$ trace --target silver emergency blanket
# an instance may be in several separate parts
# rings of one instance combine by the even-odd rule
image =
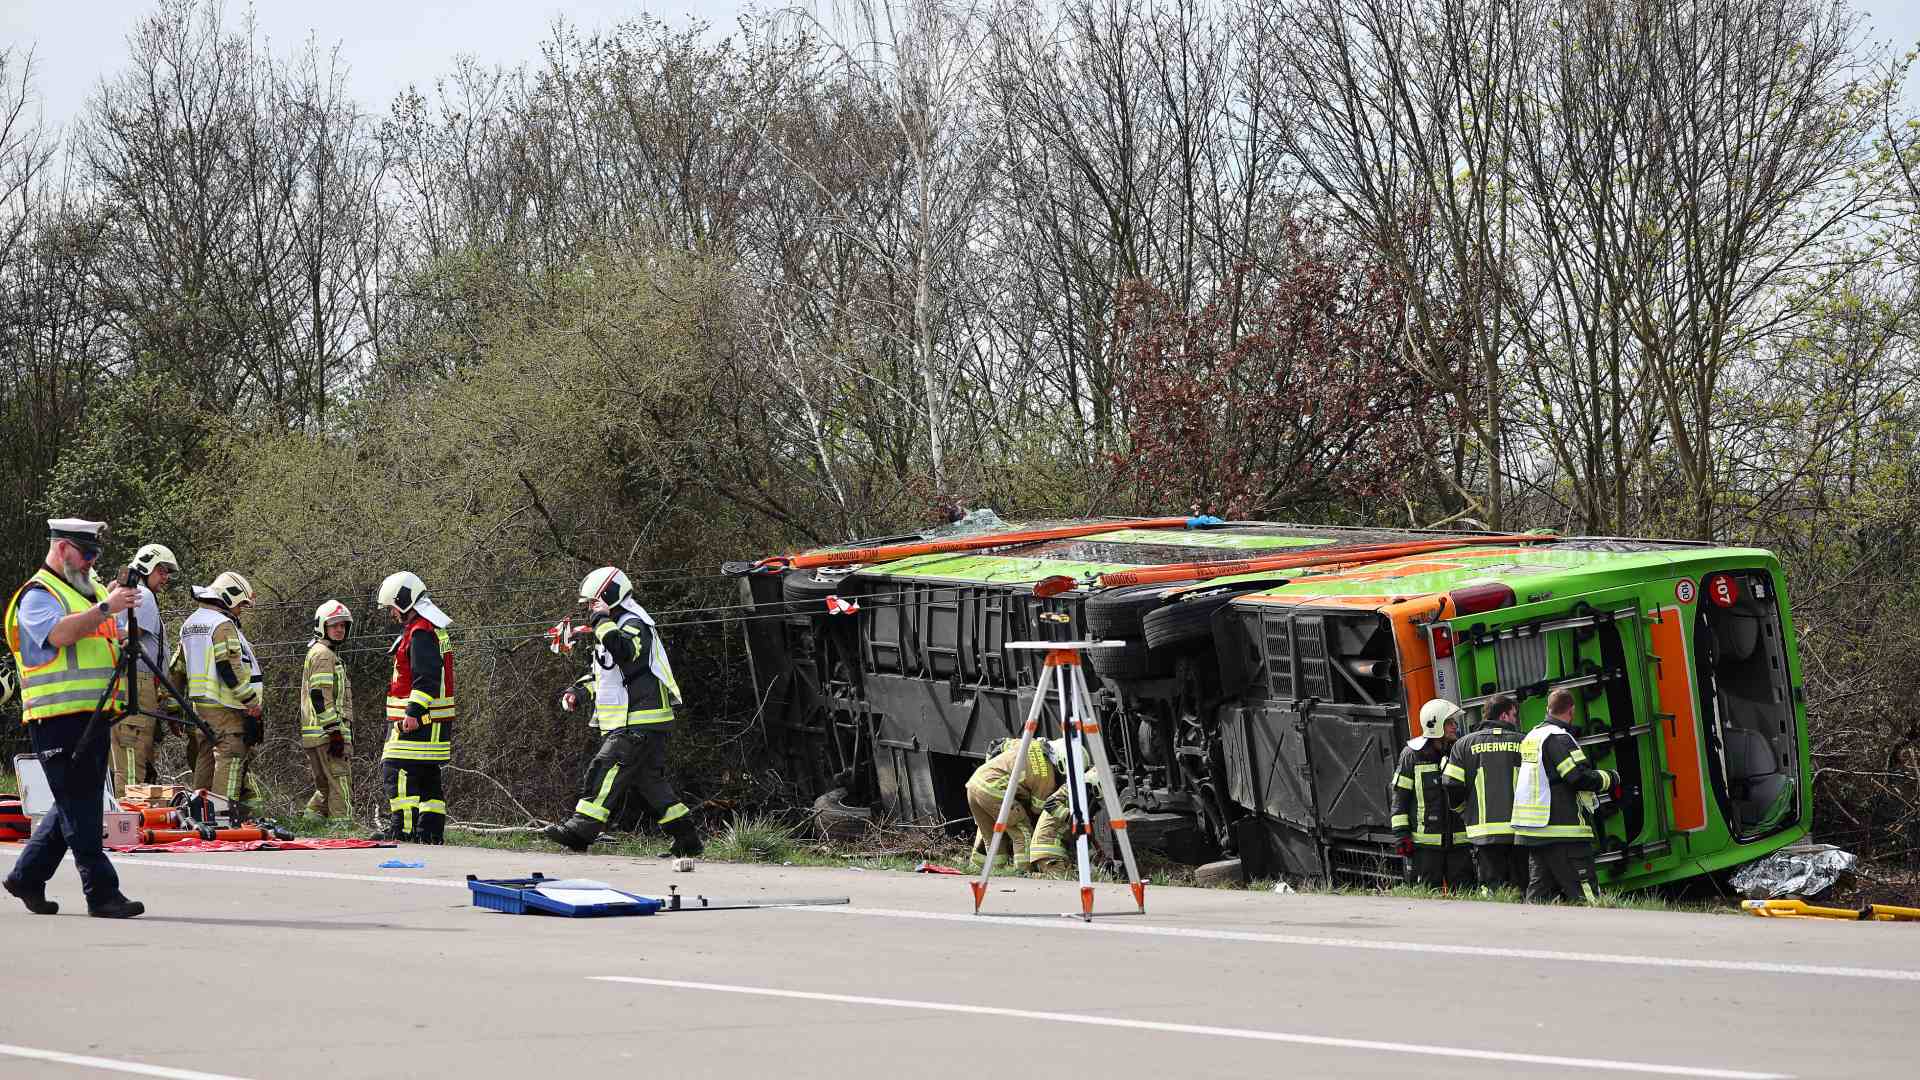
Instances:
[[[1851,875],[1857,863],[1857,856],[1830,845],[1809,844],[1790,846],[1745,867],[1731,877],[1731,884],[1748,899],[1816,898],[1830,890],[1844,877]]]

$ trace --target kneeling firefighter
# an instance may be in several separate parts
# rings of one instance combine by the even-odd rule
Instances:
[[[388,575],[378,590],[376,601],[402,629],[391,647],[392,671],[386,697],[386,717],[391,727],[382,751],[382,776],[388,796],[389,820],[385,837],[429,844],[443,844],[447,815],[441,767],[450,760],[455,714],[454,660],[449,635],[450,617],[427,596],[425,586],[415,574],[403,571]]]
[[[247,772],[254,747],[264,741],[263,687],[257,659],[239,624],[240,615],[253,603],[254,593],[247,579],[229,570],[217,576],[209,586],[191,589],[199,608],[183,623],[171,667],[176,678],[184,675],[186,691],[200,716],[216,735],[211,744],[196,732],[188,735],[188,751],[194,786],[226,798],[237,821],[245,820],[249,784]]]
[[[1460,887],[1472,882],[1469,839],[1465,831],[1458,797],[1445,786],[1443,774],[1450,750],[1458,736],[1462,709],[1451,701],[1436,698],[1425,703],[1419,714],[1422,734],[1406,743],[1397,762],[1393,780],[1391,826],[1397,838],[1396,852],[1405,860],[1408,880],[1433,887]]]
[[[577,599],[587,610],[595,643],[591,671],[562,694],[561,707],[570,713],[590,700],[593,704],[592,726],[602,734],[600,746],[588,765],[582,795],[567,822],[546,828],[545,837],[576,852],[584,851],[607,826],[614,807],[630,794],[639,797],[673,841],[671,854],[690,857],[704,851],[688,807],[677,799],[666,769],[667,744],[674,719],[673,705],[683,700],[654,620],[636,600],[628,577],[611,565],[593,571],[581,583]]]
[[[1013,867],[1049,871],[1065,864],[1072,823],[1067,780],[1065,741],[1058,738],[1050,740],[1035,739],[1028,747],[1027,760],[1009,810],[1005,831],[1011,847],[1007,852]],[[973,772],[965,787],[970,812],[977,824],[975,847],[984,859],[1019,751],[1019,740],[1009,739],[991,751],[991,756]],[[1095,779],[1089,769],[1089,785]]]

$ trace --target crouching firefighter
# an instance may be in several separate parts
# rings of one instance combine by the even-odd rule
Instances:
[[[328,600],[316,609],[313,621],[314,638],[304,659],[301,698],[301,745],[308,760],[314,790],[305,807],[307,814],[336,818],[352,818],[350,783],[353,703],[348,671],[335,651],[351,633],[352,614],[340,601]]]
[[[578,602],[586,606],[595,643],[591,671],[561,695],[561,708],[570,712],[592,701],[592,724],[602,739],[588,766],[582,794],[567,822],[546,828],[545,838],[580,853],[607,827],[613,810],[630,795],[638,797],[672,840],[671,854],[690,857],[704,851],[688,807],[677,798],[667,772],[667,746],[674,719],[673,705],[683,700],[654,620],[636,600],[628,577],[616,567],[603,567],[588,574],[579,587]]]
[[[1397,838],[1396,851],[1405,861],[1408,881],[1433,887],[1450,888],[1471,883],[1470,847],[1460,811],[1460,800],[1446,788],[1443,776],[1448,754],[1459,733],[1460,707],[1451,701],[1436,699],[1426,702],[1419,714],[1422,734],[1408,742],[1398,758],[1393,781],[1391,826]]]
[[[184,674],[186,691],[200,717],[215,733],[212,742],[196,732],[187,737],[194,786],[225,798],[235,821],[247,820],[248,771],[253,748],[264,741],[263,690],[257,659],[239,624],[240,615],[253,603],[254,593],[247,579],[229,570],[217,576],[209,586],[191,589],[198,607],[183,624],[172,666],[176,677]]]
[[[1529,902],[1544,902],[1557,896],[1569,901],[1591,903],[1598,899],[1595,885],[1592,817],[1600,793],[1611,792],[1616,803],[1624,796],[1618,774],[1592,767],[1571,731],[1575,704],[1571,691],[1561,687],[1549,693],[1546,719],[1528,732],[1520,747],[1520,765],[1513,806],[1513,824],[1516,848],[1529,854],[1530,866],[1526,895]]]
[[[1051,869],[1066,862],[1066,842],[1071,831],[1071,814],[1066,802],[1065,740],[1043,740],[1037,738],[1029,742],[1026,761],[1008,813],[1005,832],[1009,846],[1006,852],[1014,869]],[[968,807],[976,825],[975,849],[985,858],[1019,753],[1019,739],[1008,739],[990,750],[990,757],[976,769],[965,785]]]
[[[451,620],[428,596],[419,577],[403,570],[388,576],[377,591],[376,601],[402,629],[391,647],[392,673],[386,695],[386,718],[390,726],[382,754],[383,781],[388,797],[389,823],[383,837],[429,844],[443,844],[447,814],[441,767],[450,760],[455,714],[454,658],[447,629]]]

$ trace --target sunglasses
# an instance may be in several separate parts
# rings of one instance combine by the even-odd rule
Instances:
[[[73,541],[68,541],[76,550],[83,561],[90,562],[95,561],[100,555],[102,551],[101,546],[85,544]]]

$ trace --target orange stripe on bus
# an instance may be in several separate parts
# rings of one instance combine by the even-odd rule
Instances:
[[[1707,825],[1703,750],[1697,713],[1693,666],[1689,658],[1682,609],[1671,606],[1659,610],[1659,621],[1650,624],[1653,655],[1659,657],[1657,686],[1661,712],[1671,715],[1672,720],[1660,722],[1666,769],[1672,776],[1672,805],[1673,829],[1684,832],[1698,831]]]

